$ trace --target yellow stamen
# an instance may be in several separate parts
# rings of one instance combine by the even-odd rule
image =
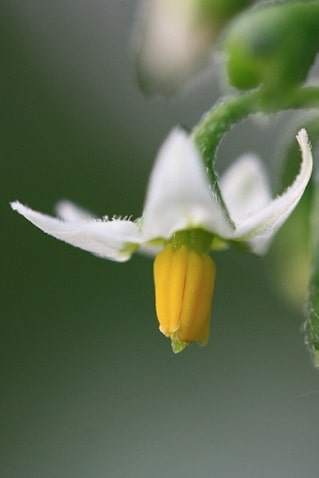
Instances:
[[[154,270],[156,310],[161,332],[166,336],[171,338],[174,352],[179,352],[189,343],[196,341],[201,345],[205,345],[208,341],[211,306],[215,277],[215,264],[208,254],[199,252],[185,244],[176,249],[170,244],[163,249],[157,256],[154,263]]]

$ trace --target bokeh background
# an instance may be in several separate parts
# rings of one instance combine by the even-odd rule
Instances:
[[[171,352],[169,343],[158,331],[153,302],[152,261],[138,255],[125,265],[107,262],[47,237],[9,209],[8,201],[17,199],[50,214],[57,199],[68,198],[100,214],[140,215],[147,181],[158,146],[176,123],[191,128],[221,94],[217,75],[210,69],[172,100],[148,99],[138,90],[132,64],[131,35],[136,9],[136,1],[12,0],[0,3],[1,77],[0,153],[1,157],[1,291],[0,350],[1,377],[0,474],[1,478],[163,478],[301,478],[316,478],[319,464],[319,376],[310,363],[301,330],[303,315],[289,309],[276,294],[263,260],[229,251],[216,255],[218,275],[213,308],[212,335],[208,347],[201,349],[194,344],[177,357]],[[267,127],[247,121],[232,131],[222,146],[218,165],[221,170],[242,152],[249,149],[271,158],[280,125],[275,118]]]

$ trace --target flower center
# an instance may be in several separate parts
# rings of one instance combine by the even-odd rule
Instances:
[[[154,263],[154,271],[156,310],[161,332],[166,336],[171,338],[172,348],[175,353],[182,351],[188,343],[195,341],[204,346],[208,341],[211,306],[215,277],[215,265],[208,253],[213,238],[211,234],[201,230],[189,230],[175,233],[164,249],[156,257]]]

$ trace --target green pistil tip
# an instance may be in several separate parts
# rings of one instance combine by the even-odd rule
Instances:
[[[188,344],[187,343],[187,342],[180,341],[177,337],[172,337],[171,339],[171,343],[172,349],[175,354],[182,352]]]

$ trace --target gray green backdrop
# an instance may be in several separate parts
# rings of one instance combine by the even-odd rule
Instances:
[[[213,308],[211,340],[204,350],[194,345],[178,356],[172,354],[169,342],[159,333],[153,305],[152,260],[136,255],[127,265],[108,262],[49,238],[10,210],[8,201],[17,199],[50,214],[57,199],[68,198],[100,214],[140,215],[145,189],[158,146],[176,123],[191,128],[221,94],[216,75],[210,71],[172,100],[145,98],[136,86],[130,48],[131,31],[136,5],[136,1],[13,0],[0,3],[1,74],[0,143],[1,178],[1,273],[0,363],[1,369],[0,416],[0,474],[1,478],[317,478],[319,461],[319,374],[313,369],[303,343],[302,315],[289,309],[276,294],[263,260],[229,251],[215,256],[218,272]],[[230,133],[220,152],[219,170],[248,148],[270,158],[273,151],[273,136],[280,124],[275,118],[264,131],[259,124],[247,122]]]

